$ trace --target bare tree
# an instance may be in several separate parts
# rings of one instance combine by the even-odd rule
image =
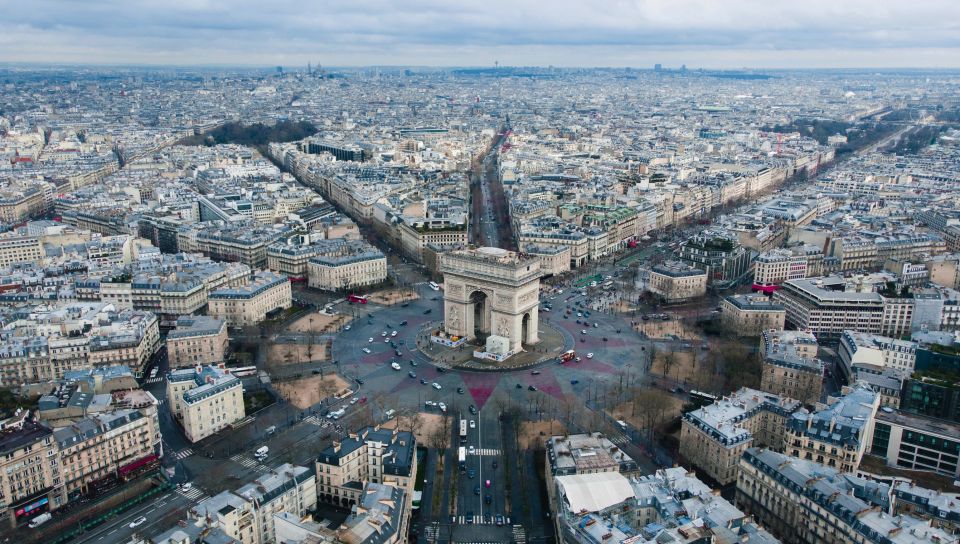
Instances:
[[[655,429],[666,420],[667,415],[673,406],[673,399],[666,393],[658,389],[644,389],[637,392],[634,398],[634,409],[639,411],[639,420],[641,424],[641,430],[645,431],[649,440],[652,441]]]
[[[670,371],[674,366],[677,361],[676,353],[671,349],[664,353],[661,359],[661,363],[663,371],[663,375],[668,378],[670,377]]]

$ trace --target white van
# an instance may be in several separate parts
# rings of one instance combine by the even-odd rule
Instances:
[[[624,430],[627,430],[628,428],[627,423],[622,420],[617,420],[616,422],[619,427]]]
[[[387,409],[384,414],[387,419],[389,419],[393,418],[396,413],[397,412],[393,409]]]
[[[51,513],[47,512],[34,517],[29,523],[28,526],[31,528],[35,528],[49,521],[52,517]]]
[[[268,446],[263,446],[259,448],[255,451],[255,456],[260,457],[264,457],[268,455],[269,451],[269,450]]]

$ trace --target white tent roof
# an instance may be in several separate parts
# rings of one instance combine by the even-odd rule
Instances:
[[[628,479],[617,472],[598,473],[563,476],[556,477],[556,481],[569,506],[571,512],[579,512],[583,510],[590,512],[596,512],[617,504],[635,495]]]

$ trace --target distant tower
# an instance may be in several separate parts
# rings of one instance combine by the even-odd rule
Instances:
[[[276,71],[277,75],[282,75],[283,71],[283,67],[281,66],[276,66]]]
[[[312,75],[312,66],[310,62],[308,60],[308,69],[307,71],[308,75]]]
[[[654,71],[657,72],[661,72],[662,70],[662,65],[659,63],[658,63],[654,65]]]

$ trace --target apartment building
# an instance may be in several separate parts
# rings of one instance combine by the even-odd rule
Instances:
[[[319,501],[349,508],[362,501],[363,482],[391,485],[404,490],[406,500],[412,501],[413,491],[417,467],[415,457],[416,444],[413,433],[375,427],[367,427],[356,432],[352,432],[344,439],[324,449],[316,459],[317,489]],[[405,510],[407,516],[413,504],[407,504]]]
[[[843,472],[855,472],[870,444],[875,416],[879,407],[880,395],[864,384],[843,388],[842,396],[829,398],[827,405],[819,407],[812,412],[802,411],[794,412],[787,422],[785,436],[787,453],[795,457],[811,460]]]
[[[736,504],[774,535],[786,542],[801,544],[944,544],[958,542],[955,536],[932,526],[930,521],[907,514],[892,512],[887,485],[860,479],[814,462],[796,459],[770,450],[751,448],[742,456],[736,490]]]
[[[36,236],[25,236],[14,234],[13,235],[7,234],[0,237],[0,267],[7,267],[15,264],[24,263],[37,263],[41,261],[45,255],[42,242],[40,238]]]
[[[181,228],[177,234],[177,244],[180,251],[187,252],[198,252],[216,261],[237,262],[247,265],[252,269],[264,269],[267,265],[267,248],[291,232],[287,227],[271,225],[267,226],[247,221],[239,221],[227,223],[220,221],[208,221]]]
[[[229,346],[229,342],[226,321],[206,316],[179,317],[176,323],[176,328],[168,333],[166,342],[169,367],[173,369],[184,367],[194,367],[199,365],[224,363]]]
[[[558,476],[553,484],[551,507],[559,542],[582,544],[623,543],[644,544],[662,543],[691,544],[714,542],[764,544],[778,544],[778,540],[753,522],[747,514],[739,510],[683,467],[656,470],[654,474],[629,477],[619,473],[593,473]]]
[[[707,274],[702,270],[678,261],[669,261],[652,267],[649,271],[645,288],[667,303],[676,303],[694,299],[705,296],[707,287]]]
[[[383,283],[387,278],[387,265],[386,256],[378,250],[364,243],[355,243],[350,250],[331,252],[313,257],[308,264],[308,283],[310,287],[322,290],[333,291],[354,289]]]
[[[213,434],[246,417],[242,393],[243,389],[241,381],[230,373],[222,363],[218,365],[199,366],[171,371],[167,376],[167,397],[172,414],[177,418],[183,427],[185,436],[193,443]]]
[[[217,318],[224,320],[231,326],[241,326],[254,325],[264,320],[268,313],[288,308],[292,305],[291,285],[288,278],[268,271],[262,271],[256,273],[247,285],[213,291],[208,296],[208,313]]]
[[[838,352],[840,363],[837,367],[843,374],[848,383],[852,383],[859,372],[865,371],[880,373],[885,369],[893,369],[905,375],[912,373],[916,364],[917,343],[905,340],[901,340],[880,335],[855,331],[842,331]]]
[[[808,276],[808,258],[804,255],[797,255],[786,249],[775,249],[759,254],[755,259],[753,264],[754,280],[754,285],[778,285],[788,280],[801,279]]]
[[[101,328],[97,334],[90,336],[88,351],[88,364],[94,367],[123,365],[129,367],[140,377],[160,345],[159,320],[154,313],[131,310],[121,313],[122,318],[117,326]]]
[[[733,286],[743,279],[749,271],[752,251],[746,248],[734,237],[722,232],[706,231],[696,235],[683,243],[678,250],[679,259],[691,266],[704,271],[710,284],[718,288],[723,288]]]
[[[286,513],[302,519],[316,504],[316,478],[313,468],[284,464],[273,469],[268,473],[234,491],[225,491],[201,501],[189,510],[190,520],[185,523],[206,529],[218,529],[240,544],[265,544],[275,542],[276,515]]]
[[[784,328],[786,312],[783,305],[773,302],[765,295],[758,295],[745,294],[725,296],[721,303],[721,323],[726,330],[738,336],[758,336],[763,332],[769,330],[780,330]]]
[[[545,276],[556,275],[562,274],[570,270],[570,248],[563,246],[552,246],[529,244],[524,251],[528,254],[539,257],[541,262],[541,270]]]
[[[149,459],[154,461],[160,453],[161,438],[156,414],[150,415],[140,410],[121,409],[107,413],[96,414],[54,431],[54,438],[58,446],[64,494],[69,500],[114,484],[121,478],[127,468]]]
[[[66,503],[57,443],[50,429],[31,419],[29,411],[21,411],[16,417],[16,421],[8,421],[0,431],[0,513],[14,527],[42,513],[55,510]]]
[[[795,331],[782,331],[770,330],[764,332],[761,340],[762,370],[760,389],[784,397],[796,399],[806,405],[812,405],[820,401],[822,394],[825,364],[817,356],[817,343],[811,334]]]
[[[763,444],[776,450],[782,450],[785,446],[785,430],[787,422],[794,413],[802,408],[799,401],[748,388],[743,388],[712,404],[684,414],[681,421],[680,454],[687,460],[723,486],[736,480],[739,458],[745,450],[756,444]]]

